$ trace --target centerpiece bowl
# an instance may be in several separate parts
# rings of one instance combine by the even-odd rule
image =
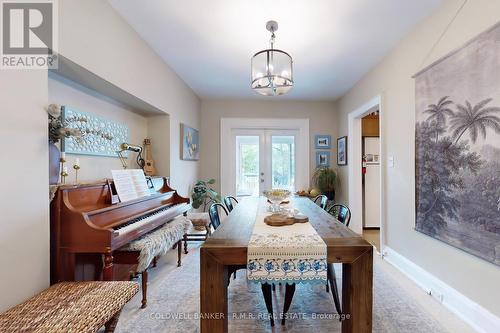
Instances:
[[[291,195],[291,191],[284,189],[273,189],[262,192],[264,193],[262,194],[272,203],[271,210],[274,213],[279,213],[280,211],[280,204]]]

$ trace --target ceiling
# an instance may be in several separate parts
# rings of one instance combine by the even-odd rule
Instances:
[[[302,100],[334,100],[345,93],[374,66],[378,63],[391,48],[421,20],[435,9],[442,0],[247,0],[150,0],[146,1],[128,0],[110,0],[111,4],[139,34],[164,60],[201,98],[260,98],[250,88],[250,58],[256,52],[269,46],[269,33],[265,28],[265,23],[271,19],[278,21],[279,28],[276,34],[276,47],[291,54],[294,61],[294,87],[291,92],[278,98]],[[277,97],[260,97],[268,99]]]

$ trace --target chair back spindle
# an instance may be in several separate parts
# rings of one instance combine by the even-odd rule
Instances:
[[[313,200],[313,202],[319,205],[322,209],[326,210],[327,205],[328,201],[328,199],[326,195],[317,195]]]
[[[223,204],[219,203],[214,203],[210,206],[209,211],[209,215],[212,227],[216,230],[220,225],[221,223],[218,208],[221,208],[225,213],[227,217],[228,213],[228,212]]]
[[[341,204],[334,204],[333,206],[329,208],[328,213],[329,213],[335,217],[336,217],[338,221],[342,223],[348,227],[350,222],[351,216],[351,212],[349,208],[345,205]]]
[[[238,201],[235,197],[231,196],[225,196],[223,200],[226,207],[229,213],[230,212],[232,211],[234,207],[233,204],[233,200],[237,205]]]

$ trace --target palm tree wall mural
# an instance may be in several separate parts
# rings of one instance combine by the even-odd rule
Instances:
[[[500,75],[500,42],[500,25],[499,23],[458,50],[436,62],[416,75],[416,129],[415,142],[416,230],[496,264],[500,266]]]

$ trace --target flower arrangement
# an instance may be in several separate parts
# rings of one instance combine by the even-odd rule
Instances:
[[[105,139],[110,140],[114,139],[112,135],[101,130],[97,130],[86,126],[87,120],[85,117],[70,117],[63,119],[61,106],[54,104],[50,104],[47,109],[49,124],[49,143],[57,143],[60,139],[72,137],[78,140],[82,140],[83,137],[89,134],[99,136]]]

